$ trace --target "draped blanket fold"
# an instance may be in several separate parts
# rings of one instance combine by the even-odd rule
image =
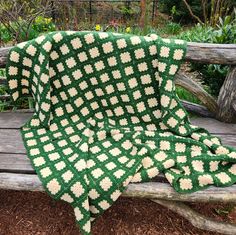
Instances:
[[[74,209],[76,220],[83,234],[90,234],[92,221],[113,204],[126,188],[129,183],[145,182],[162,172],[174,189],[180,193],[188,193],[203,189],[210,185],[223,186],[231,185],[236,182],[236,150],[231,147],[222,146],[221,141],[216,137],[211,135],[204,129],[191,125],[187,114],[175,92],[173,80],[185,56],[186,50],[186,44],[183,40],[163,39],[156,35],[140,36],[112,33],[83,31],[79,32],[71,31],[61,31],[47,34],[30,41],[18,44],[10,51],[6,69],[9,89],[13,101],[30,94],[35,100],[35,111],[32,117],[21,129],[22,136],[28,156],[47,193],[55,199],[63,200],[71,204]]]

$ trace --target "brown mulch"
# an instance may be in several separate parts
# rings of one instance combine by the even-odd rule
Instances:
[[[0,190],[0,235],[80,235],[78,229],[75,225],[75,220],[73,211],[69,204],[59,201],[55,201],[49,197],[46,193],[36,192],[21,192]],[[127,198],[119,198],[117,202],[99,218],[95,222],[92,229],[93,235],[165,235],[169,234],[174,235],[193,235],[217,235],[216,233],[206,232],[193,227],[190,223],[174,213],[153,202],[146,200]],[[232,205],[213,204],[192,204],[190,205],[203,214],[222,221],[235,221],[236,215]]]

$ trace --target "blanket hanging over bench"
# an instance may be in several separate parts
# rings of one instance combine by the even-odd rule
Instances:
[[[162,172],[175,190],[181,193],[188,193],[208,187],[209,185],[228,186],[236,182],[236,150],[230,147],[222,146],[220,140],[216,137],[212,136],[205,130],[190,124],[187,113],[181,104],[176,94],[173,79],[186,53],[186,44],[183,40],[163,39],[154,34],[147,36],[140,36],[112,33],[83,31],[79,32],[69,31],[48,33],[30,41],[18,44],[10,51],[6,70],[10,95],[15,102],[21,97],[31,94],[35,101],[35,114],[21,129],[22,136],[28,156],[45,189],[54,199],[63,200],[71,204],[74,209],[76,220],[83,234],[90,234],[91,223],[95,218],[112,205],[122,193],[130,182],[145,182]]]

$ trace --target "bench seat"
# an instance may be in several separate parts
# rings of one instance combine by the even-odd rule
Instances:
[[[0,171],[0,188],[5,189],[24,190],[39,191],[43,191],[43,188],[31,165],[30,161],[26,155],[26,151],[22,141],[19,128],[32,116],[32,112],[4,112],[0,113]],[[161,198],[165,197],[169,200],[194,201],[204,201],[207,199],[205,195],[207,192],[208,201],[236,201],[236,185],[231,187],[223,188],[218,188],[212,187],[206,190],[186,195],[176,193],[165,181],[161,175],[155,181],[141,184],[130,184],[125,194],[128,195],[140,197],[144,196],[154,198]],[[206,118],[192,118],[192,123],[199,126],[204,127],[210,131],[213,134],[221,138],[224,144],[236,147],[236,124],[228,124],[220,122],[214,119]],[[226,198],[223,197],[225,193]]]
[[[236,202],[236,184],[232,186],[223,188],[209,187],[208,189],[189,194],[180,194],[174,191],[172,187],[167,183],[162,174],[150,182],[130,184],[122,196],[145,198],[147,198],[172,210],[178,213],[190,221],[194,226],[208,230],[222,232],[225,234],[236,234],[236,225],[220,222],[216,222],[199,214],[183,203],[184,202]],[[30,161],[26,155],[26,151],[23,144],[19,128],[32,116],[32,111],[28,111],[8,112],[0,112],[0,189],[15,190],[40,191],[45,191],[38,177],[32,167]],[[236,124],[226,124],[210,118],[204,118],[196,117],[191,119],[193,124],[206,128],[208,131],[222,139],[223,144],[236,147]]]

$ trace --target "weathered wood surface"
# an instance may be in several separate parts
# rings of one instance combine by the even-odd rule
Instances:
[[[19,132],[10,137],[8,137],[7,140],[3,140],[3,138],[7,137],[2,135],[2,131],[0,131],[0,136],[2,137],[0,140],[0,171],[17,172],[31,173],[34,172],[34,171],[30,163],[30,161],[26,155],[26,152],[21,139]],[[230,135],[218,134],[215,136],[221,137],[223,141],[223,143],[227,145],[236,147],[236,135]],[[17,133],[15,129],[13,133],[12,130],[8,134]],[[15,143],[13,138],[18,138]],[[19,171],[16,170],[19,169]]]
[[[219,109],[217,113],[217,117],[219,120],[223,120],[225,122],[236,123],[236,66],[232,67],[231,67],[229,72],[220,91],[218,98],[218,103]]]
[[[26,151],[23,145],[23,143],[20,134],[18,130],[11,130],[9,131],[9,135],[2,135],[3,131],[1,129],[0,132],[0,137],[1,135],[0,142],[0,171],[17,172],[31,173],[34,172],[34,171],[30,163],[30,161],[26,155]],[[231,135],[217,134],[216,136],[222,138],[224,144],[236,147],[236,135]],[[6,140],[2,139],[6,138]]]
[[[6,77],[1,77],[0,75],[0,85],[7,85],[7,82]]]
[[[25,109],[20,109],[22,110],[17,110],[13,112],[9,111],[1,112],[0,115],[0,129],[19,129],[33,114],[33,110]],[[191,123],[194,125],[198,125],[205,128],[211,132],[213,134],[236,134],[236,124],[225,123],[211,118],[193,117],[191,119]]]
[[[0,115],[0,129],[19,129],[32,115],[32,111],[27,113],[25,112],[20,112],[22,113],[16,112],[1,112]]]
[[[236,64],[236,45],[234,44],[216,44],[202,43],[188,42],[187,45],[186,61],[195,61],[201,63],[205,63],[224,64]],[[9,48],[0,48],[0,67],[5,67],[8,53],[11,47],[7,47]]]
[[[26,153],[25,148],[22,141],[21,135],[19,130],[15,129],[0,129],[0,137],[1,135],[0,142],[0,153],[17,153],[22,154]],[[236,135],[234,134],[228,134],[222,133],[224,134],[213,134],[216,136],[221,138],[224,145],[228,145],[236,147]]]
[[[9,117],[10,113],[1,113],[0,116],[0,153],[15,153],[24,154],[26,153],[25,148],[23,144],[19,128],[29,119],[32,114],[19,113],[15,113],[12,118],[13,122],[11,122],[11,118]],[[203,127],[210,130],[213,134],[221,138],[223,143],[223,144],[227,145],[236,146],[236,131],[235,133],[236,125],[234,124],[224,124],[220,122],[213,119],[197,119],[195,123],[194,118],[192,122],[194,125],[196,122]]]
[[[11,48],[12,47],[3,47],[5,48],[0,48],[0,68],[4,68],[6,65],[7,60],[9,51]]]
[[[0,113],[0,164],[0,172],[16,172],[21,173],[23,172],[29,174],[34,172],[29,160],[26,155],[26,151],[23,144],[19,128],[33,115],[32,111],[24,110],[30,113],[22,112],[6,112]],[[221,137],[224,144],[236,146],[236,124],[229,124],[220,122],[214,119],[204,118],[192,118],[192,124],[199,126],[204,127],[217,136]]]
[[[218,105],[214,97],[213,97],[205,91],[201,85],[186,75],[182,73],[178,73],[175,77],[175,84],[185,89],[198,98],[207,109],[208,110],[214,115],[216,114],[218,109]]]
[[[181,216],[188,220],[192,225],[200,229],[211,231],[219,233],[231,235],[235,235],[236,233],[236,225],[234,224],[218,221],[212,219],[200,214],[192,209],[188,206],[183,203],[179,202],[170,201],[164,200],[155,200],[155,199],[151,201],[153,201],[177,213]]]
[[[155,199],[161,199],[178,201],[199,202],[236,202],[236,185],[229,187],[222,188],[210,187],[208,189],[189,194],[181,194],[176,192],[169,184],[157,182],[149,182],[143,183],[129,184],[128,188],[123,194],[123,196],[128,197],[146,198]],[[31,191],[45,191],[37,175],[31,174],[24,174],[4,173],[0,173],[0,189],[22,190]]]
[[[209,118],[196,117],[192,117],[191,119],[191,123],[194,125],[206,128],[210,133],[214,134],[231,135],[229,134],[236,135],[236,124],[227,123],[221,122],[217,120]]]
[[[19,130],[11,129],[0,129],[0,153],[18,153],[22,154],[27,152],[26,151],[23,144],[20,132]]]
[[[5,112],[0,114],[0,189],[6,189],[21,190],[40,191],[44,190],[38,177],[35,173],[28,158],[20,135],[19,128],[31,117],[32,113],[19,112],[15,113]],[[135,184],[130,184],[123,196],[143,197],[147,198],[158,199],[175,200],[197,202],[202,202],[206,201],[213,202],[217,201],[232,202],[236,202],[236,185],[225,188],[218,188],[212,187],[206,190],[191,194],[180,194],[175,192],[171,186],[165,183],[157,182],[147,182],[149,183]],[[199,125],[208,129],[209,131],[222,138],[224,143],[234,145],[236,148],[236,125],[222,123],[213,119],[205,118],[196,118],[191,121],[195,125]]]
[[[202,43],[188,42],[187,45],[187,49],[186,60],[199,62],[200,63],[224,64],[236,64],[236,44],[218,44]]]
[[[33,169],[29,159],[26,155],[26,154],[5,153],[0,153],[0,172],[20,173],[31,174],[35,174],[35,173],[34,169]]]

